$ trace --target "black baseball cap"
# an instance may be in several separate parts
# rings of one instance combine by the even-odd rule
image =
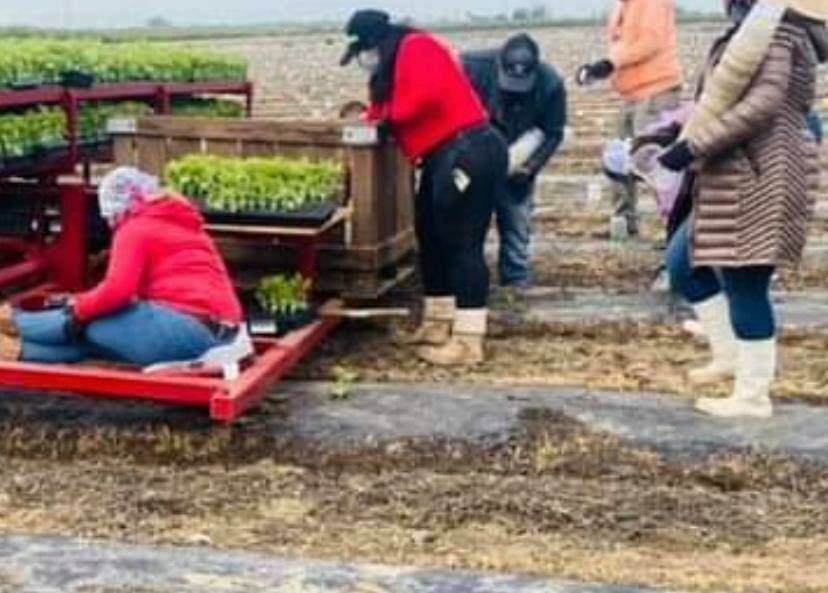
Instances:
[[[540,61],[540,51],[536,42],[528,34],[519,34],[510,38],[504,45],[498,57],[498,84],[502,90],[515,93],[526,93],[531,91],[535,86],[538,76],[538,68]]]
[[[354,12],[348,21],[345,28],[345,33],[352,39],[340,61],[340,65],[344,66],[348,64],[362,51],[378,46],[388,33],[391,27],[389,14],[381,10],[365,9]]]

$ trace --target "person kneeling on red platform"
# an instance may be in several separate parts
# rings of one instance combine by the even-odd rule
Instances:
[[[475,364],[483,360],[483,344],[486,331],[489,273],[484,256],[484,243],[491,221],[496,197],[506,183],[508,156],[505,140],[490,123],[486,111],[452,50],[431,34],[391,23],[389,15],[376,9],[355,12],[345,30],[353,39],[341,63],[346,65],[356,58],[369,75],[370,106],[365,117],[392,134],[407,157],[421,172],[415,210],[415,222],[422,278],[425,289],[425,317],[423,325],[404,341],[423,345],[417,354],[426,361],[441,365]]]
[[[125,167],[114,170],[102,180],[99,191],[100,212],[113,230],[113,245],[104,281],[90,291],[56,300],[45,310],[32,312],[13,309],[7,304],[0,313],[0,355],[1,359],[41,363],[74,363],[89,359],[126,363],[145,367],[159,363],[197,359],[212,349],[234,340],[240,331],[243,313],[225,265],[214,243],[205,230],[202,215],[186,198],[162,189],[157,178],[134,168]]]

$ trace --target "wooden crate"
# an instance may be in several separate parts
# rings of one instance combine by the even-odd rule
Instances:
[[[367,299],[378,297],[410,273],[409,262],[414,249],[413,208],[413,171],[396,146],[390,142],[369,146],[352,146],[342,139],[347,122],[323,122],[201,119],[166,117],[150,117],[135,121],[135,129],[115,135],[114,157],[117,164],[137,166],[154,174],[161,175],[167,163],[189,154],[210,154],[241,157],[256,156],[282,156],[340,160],[346,170],[348,181],[345,199],[353,210],[349,223],[320,248],[321,286],[350,298]],[[277,247],[243,245],[221,241],[222,248],[232,267],[281,265],[284,261],[284,250]]]

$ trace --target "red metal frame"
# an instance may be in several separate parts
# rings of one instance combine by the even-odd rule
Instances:
[[[279,339],[261,339],[254,342],[257,354],[253,362],[246,365],[237,379],[232,381],[191,373],[144,374],[138,370],[124,370],[81,365],[49,365],[22,363],[0,363],[0,387],[50,392],[61,391],[118,399],[135,399],[163,403],[208,408],[213,419],[223,422],[231,422],[261,401],[269,388],[319,345],[338,323],[337,318],[323,317],[314,323]],[[60,185],[62,231],[55,242],[49,245],[31,244],[17,240],[0,239],[0,250],[11,250],[18,254],[22,261],[0,270],[0,290],[40,282],[47,278],[50,282],[17,293],[11,299],[14,304],[40,300],[47,294],[56,291],[78,290],[87,284],[86,253],[86,213],[94,193],[81,184]],[[298,269],[312,279],[316,272],[316,244],[320,236],[290,237],[297,252]]]
[[[85,101],[138,99],[153,100],[159,112],[169,111],[171,97],[203,93],[218,94],[236,93],[246,95],[248,115],[252,111],[253,88],[249,83],[141,84],[100,85],[89,89],[42,88],[37,90],[0,93],[0,109],[38,104],[62,104],[66,110],[70,143],[69,156],[56,166],[45,165],[41,184],[17,185],[34,196],[43,191],[57,190],[60,206],[60,233],[51,241],[38,237],[26,240],[0,237],[0,252],[11,253],[16,261],[0,268],[0,291],[18,290],[11,299],[15,303],[34,302],[51,292],[80,290],[88,285],[87,223],[90,201],[96,197],[95,189],[83,183],[56,183],[57,175],[75,171],[78,164],[77,114],[79,104]],[[118,369],[89,365],[48,365],[24,363],[0,363],[0,387],[47,392],[68,392],[117,399],[130,399],[208,408],[212,419],[230,423],[262,400],[268,389],[322,342],[338,323],[337,318],[323,317],[314,323],[283,338],[255,340],[256,357],[245,365],[235,381],[196,373],[143,374],[140,370]],[[312,235],[286,238],[297,250],[297,269],[312,279],[316,272],[316,245],[322,236]]]
[[[255,360],[245,368],[238,379],[232,381],[190,373],[144,374],[138,371],[75,365],[47,365],[24,363],[0,363],[0,384],[5,388],[51,392],[63,392],[97,396],[109,399],[128,399],[149,401],[157,403],[208,408],[212,419],[221,422],[230,423],[258,404],[266,395],[268,390],[291,370],[298,362],[319,345],[338,323],[336,318],[322,318],[314,323],[281,339],[256,340],[255,344],[257,352]]]

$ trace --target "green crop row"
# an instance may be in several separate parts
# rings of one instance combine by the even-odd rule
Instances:
[[[315,162],[277,157],[244,159],[219,157],[208,155],[192,155],[168,164],[166,171],[166,178],[171,187],[183,194],[199,202],[208,209],[234,213],[255,212],[292,212],[307,206],[331,200],[341,191],[343,183],[343,171],[341,165],[332,161]]]
[[[308,298],[311,288],[311,281],[300,274],[296,274],[292,276],[279,275],[269,276],[261,279],[258,284],[255,295],[258,303],[265,311],[273,315],[291,315],[309,310]]]
[[[197,82],[227,80],[245,80],[247,75],[247,62],[242,58],[206,51],[187,49],[176,45],[153,43],[107,43],[93,40],[5,39],[0,41],[0,87],[13,87],[19,85],[52,84],[60,82],[62,74],[68,71],[77,71],[89,74],[99,83],[138,81],[179,82]]]

